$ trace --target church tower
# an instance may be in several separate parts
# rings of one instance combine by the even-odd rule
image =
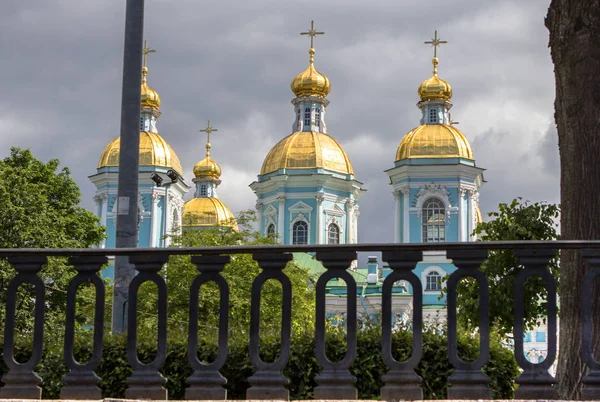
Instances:
[[[351,162],[340,144],[328,134],[325,122],[326,109],[329,103],[326,97],[331,89],[329,79],[315,69],[314,62],[314,37],[324,32],[316,32],[311,21],[311,30],[300,34],[310,36],[309,67],[292,79],[291,88],[296,97],[291,102],[294,106],[293,133],[280,140],[267,155],[257,180],[250,185],[257,197],[257,209],[259,221],[259,229],[263,234],[276,236],[282,244],[340,244],[357,242],[357,219],[359,212],[358,200],[364,190],[355,178]]]
[[[477,220],[481,219],[478,204],[479,189],[483,182],[483,169],[476,166],[474,155],[468,140],[455,125],[450,116],[452,89],[449,83],[438,77],[437,45],[447,42],[438,40],[436,31],[435,39],[427,43],[434,45],[433,72],[432,77],[422,82],[418,89],[420,100],[417,104],[422,114],[420,125],[407,133],[401,141],[397,149],[394,166],[385,172],[389,175],[395,201],[394,229],[396,243],[430,242],[455,242],[476,240],[472,234]]]
[[[237,222],[230,210],[219,198],[217,192],[217,188],[220,183],[221,168],[210,156],[210,151],[211,147],[210,138],[211,133],[218,130],[210,126],[209,120],[207,127],[199,131],[207,133],[206,154],[205,158],[195,164],[193,171],[195,177],[192,181],[196,184],[195,196],[184,204],[183,213],[183,228],[190,229],[199,229],[213,227],[221,225],[229,227],[234,230],[238,230]]]
[[[164,236],[171,233],[172,229],[181,227],[181,213],[183,205],[183,196],[190,188],[183,182],[181,164],[176,154],[167,142],[159,135],[156,123],[161,114],[160,110],[161,100],[157,92],[148,85],[147,78],[146,55],[154,51],[144,46],[144,63],[142,71],[139,164],[138,235],[138,247],[166,247],[169,241]],[[107,145],[98,162],[96,174],[88,177],[96,187],[94,199],[96,203],[96,213],[100,218],[101,224],[107,226],[107,236],[101,247],[111,248],[115,247],[117,210],[117,193],[120,147],[120,138],[118,137]],[[150,177],[154,174],[166,178],[168,173],[174,182],[160,187]]]
[[[398,146],[393,167],[385,172],[389,175],[395,201],[394,228],[396,243],[464,242],[476,240],[472,234],[477,222],[481,220],[478,204],[479,190],[483,182],[483,169],[476,166],[474,155],[469,142],[450,118],[452,91],[450,84],[438,77],[437,47],[447,41],[439,41],[436,30],[433,40],[425,43],[434,45],[433,73],[430,78],[422,82],[418,89],[420,100],[417,104],[422,114],[420,125],[408,132]],[[440,294],[445,285],[442,278],[457,269],[443,252],[424,252],[423,261],[418,263],[414,272],[422,281],[425,319],[445,317],[445,297]]]

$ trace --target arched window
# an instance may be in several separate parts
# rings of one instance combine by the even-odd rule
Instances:
[[[441,278],[442,278],[439,272],[437,271],[432,271],[427,274],[426,279],[426,285],[425,290],[428,291],[433,291],[442,290],[441,282]]]
[[[306,108],[305,110],[304,121],[304,125],[306,126],[310,126],[311,124],[311,112],[310,108]]]
[[[437,123],[437,109],[435,108],[433,108],[429,110],[429,123]]]
[[[334,223],[330,223],[328,227],[328,244],[339,244],[340,242],[340,229],[338,225]]]
[[[143,116],[139,119],[141,120],[140,123],[140,131],[144,131],[144,118]]]
[[[424,203],[422,209],[422,238],[423,242],[441,242],[445,241],[445,230],[446,226],[445,213],[445,208],[443,202],[437,198],[429,198]]]
[[[274,237],[275,235],[275,225],[272,223],[268,225],[267,230],[267,236]]]
[[[308,224],[304,221],[296,221],[293,226],[293,234],[292,244],[296,244],[301,245],[308,243]]]
[[[315,125],[318,127],[320,127],[321,117],[321,113],[319,108],[315,109]]]
[[[202,197],[206,197],[207,195],[207,186],[206,184],[202,184],[200,187],[200,196]]]

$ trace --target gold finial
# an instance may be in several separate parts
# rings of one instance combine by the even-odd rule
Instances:
[[[431,44],[434,49],[434,58],[432,59],[433,69],[433,74],[437,76],[437,67],[438,63],[437,52],[437,47],[441,45],[442,44],[446,44],[449,42],[440,40],[437,35],[437,30],[435,30],[434,33],[434,39],[433,37],[431,41],[425,41],[424,44]]]
[[[309,31],[299,33],[302,35],[309,35],[311,43],[309,52],[310,56],[310,63],[313,64],[314,62],[314,56],[315,52],[314,47],[314,37],[317,35],[323,35],[326,33],[324,32],[317,32],[314,28],[314,20],[312,20],[311,23],[311,28]]]
[[[210,134],[213,132],[218,131],[218,129],[212,128],[210,124],[210,120],[208,120],[208,123],[206,128],[198,131],[208,134],[207,135],[206,152],[206,154],[207,158],[210,154],[210,150],[211,146],[210,141]]]

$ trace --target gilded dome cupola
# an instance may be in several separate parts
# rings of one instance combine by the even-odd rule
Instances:
[[[294,78],[291,83],[291,89],[297,97],[311,97],[325,98],[329,93],[331,89],[331,85],[329,79],[325,75],[318,72],[314,66],[314,57],[315,53],[314,44],[314,36],[324,34],[324,32],[317,32],[314,28],[314,21],[311,21],[311,29],[307,32],[302,32],[301,35],[309,35],[311,39],[311,45],[309,51],[309,64],[308,68],[296,76]]]
[[[452,97],[452,89],[450,83],[438,77],[437,67],[439,63],[439,59],[435,56],[432,60],[433,68],[433,76],[421,83],[418,89],[418,94],[421,100],[421,101],[436,100],[450,100]]]
[[[147,78],[148,68],[145,66],[143,66],[142,71],[141,97],[141,104],[142,108],[150,108],[156,110],[160,109],[161,102],[160,98],[157,92],[153,89],[147,84]]]

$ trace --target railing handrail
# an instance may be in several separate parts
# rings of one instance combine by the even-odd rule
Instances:
[[[329,245],[286,245],[224,246],[165,248],[29,248],[0,249],[0,257],[5,257],[17,255],[66,256],[100,255],[129,256],[151,253],[155,255],[169,255],[173,254],[184,255],[200,254],[204,255],[227,254],[235,254],[298,252],[337,251],[375,252],[392,251],[438,251],[461,250],[479,250],[483,248],[488,250],[511,249],[581,249],[585,248],[594,249],[600,249],[600,240],[560,240],[556,241],[496,241],[420,243],[368,243]]]

